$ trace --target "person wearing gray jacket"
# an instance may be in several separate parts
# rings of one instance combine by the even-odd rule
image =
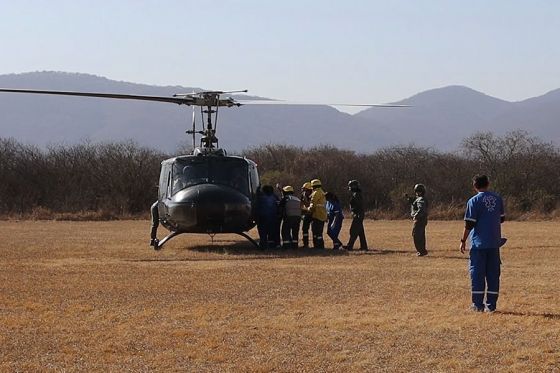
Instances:
[[[282,188],[283,196],[279,203],[279,209],[282,222],[281,232],[282,236],[282,247],[285,248],[296,249],[298,246],[298,235],[301,218],[301,200],[294,195],[294,190],[292,186],[286,186]]]

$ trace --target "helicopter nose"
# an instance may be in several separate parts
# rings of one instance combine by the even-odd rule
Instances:
[[[191,224],[195,220],[192,215],[196,213],[196,226],[199,231],[211,233],[228,232],[239,232],[248,229],[251,219],[251,203],[248,197],[242,193],[228,186],[211,184],[203,184],[190,187],[175,196],[174,201],[190,212],[182,214],[186,217],[190,215],[189,220]],[[181,222],[177,221],[179,226]]]

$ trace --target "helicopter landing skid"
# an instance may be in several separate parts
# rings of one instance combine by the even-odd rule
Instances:
[[[236,233],[242,236],[252,243],[256,248],[259,248],[259,246],[257,242],[248,235],[246,233],[242,232],[240,232]]]
[[[164,244],[171,239],[176,236],[182,233],[183,232],[171,232],[171,233],[162,239],[163,240],[154,239],[151,244],[156,251],[161,250]],[[252,243],[256,248],[260,248],[257,242],[244,232],[238,232],[236,233],[242,236]]]
[[[174,237],[180,234],[180,232],[171,232],[171,233],[162,239],[161,241],[156,239],[154,242],[153,246],[154,250],[158,250],[162,249],[163,245],[169,240]]]

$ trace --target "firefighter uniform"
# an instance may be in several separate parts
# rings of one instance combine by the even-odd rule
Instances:
[[[298,235],[301,216],[301,200],[293,195],[293,187],[289,186],[285,186],[283,189],[283,197],[280,201],[279,206],[280,214],[282,218],[282,226],[281,230],[282,236],[282,244],[283,248],[290,248],[294,249],[298,247]]]
[[[308,210],[310,212],[312,220],[311,226],[313,237],[313,247],[323,249],[324,247],[323,233],[325,221],[327,220],[326,203],[325,193],[323,191],[321,182],[318,178],[311,181],[313,189],[310,199],[310,204]]]
[[[310,197],[313,190],[310,181],[303,184],[301,189],[302,193],[300,198],[301,204],[302,233],[302,240],[304,249],[309,247],[309,229],[311,225],[312,220],[310,212],[308,210],[310,203]]]

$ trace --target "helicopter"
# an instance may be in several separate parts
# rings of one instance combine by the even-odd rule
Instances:
[[[229,95],[249,92],[245,90],[221,91],[208,90],[199,92],[175,94],[171,97],[109,93],[21,89],[0,88],[0,92],[92,97],[101,98],[151,101],[173,103],[192,107],[192,128],[184,131],[192,137],[193,154],[178,156],[162,161],[158,187],[157,201],[151,207],[152,224],[150,238],[150,246],[159,251],[169,240],[178,235],[188,233],[203,233],[211,235],[226,233],[237,234],[245,238],[258,248],[257,242],[246,233],[256,226],[255,206],[260,186],[259,176],[256,163],[245,157],[228,155],[225,149],[220,148],[215,132],[220,107],[230,108],[245,105],[274,104],[307,105],[318,105],[272,100],[237,100]],[[394,107],[406,107],[409,105],[381,104],[324,104],[333,106]],[[203,126],[201,130],[196,130],[195,107],[200,107]],[[168,230],[169,234],[160,240],[156,237],[159,223]],[[196,135],[200,135],[200,144],[196,145]]]

